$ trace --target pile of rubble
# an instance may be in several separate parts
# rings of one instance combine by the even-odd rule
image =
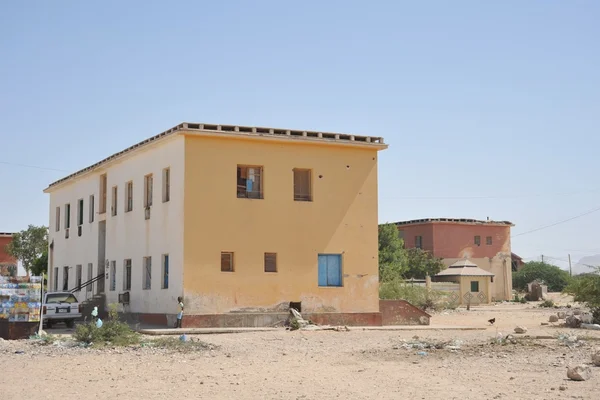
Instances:
[[[592,313],[588,312],[584,312],[579,309],[572,309],[574,310],[561,311],[556,314],[550,315],[549,322],[554,323],[559,322],[559,320],[564,320],[564,326],[571,328],[578,328],[596,330],[600,330],[600,324],[593,324],[593,317]]]
[[[346,326],[337,326],[333,327],[329,326],[319,326],[308,320],[305,320],[300,313],[295,308],[289,308],[290,314],[285,324],[288,330],[307,330],[314,331],[321,330],[344,331],[349,331],[350,329]]]

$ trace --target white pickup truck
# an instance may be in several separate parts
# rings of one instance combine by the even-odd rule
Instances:
[[[64,322],[68,328],[73,328],[76,320],[82,317],[82,313],[81,312],[82,306],[71,292],[49,292],[44,294],[43,305],[43,322],[48,328],[52,328],[53,324],[60,322]]]

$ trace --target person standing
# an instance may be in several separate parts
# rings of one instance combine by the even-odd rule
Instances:
[[[177,299],[179,308],[180,310],[177,316],[176,328],[181,328],[182,326],[182,321],[184,309],[184,305],[182,297],[178,297]]]

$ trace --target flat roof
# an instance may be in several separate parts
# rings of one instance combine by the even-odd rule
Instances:
[[[417,219],[404,221],[394,222],[397,226],[410,225],[424,224],[431,223],[448,223],[470,225],[493,225],[510,226],[514,226],[513,222],[507,221],[481,220],[461,218],[426,218],[424,219]]]
[[[202,134],[203,132],[211,135],[215,134],[232,137],[253,137],[263,139],[283,139],[295,142],[324,143],[336,143],[340,144],[366,146],[381,149],[388,148],[382,137],[315,131],[296,130],[288,129],[234,125],[228,125],[197,123],[189,123],[185,122],[114,154],[98,162],[54,182],[50,184],[46,190],[85,173],[96,169],[113,160],[168,136],[187,133]]]
[[[12,237],[13,233],[4,232],[0,232],[0,237],[10,237],[8,236]]]

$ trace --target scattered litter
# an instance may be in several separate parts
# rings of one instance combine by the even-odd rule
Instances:
[[[560,344],[564,345],[570,348],[574,348],[579,346],[578,336],[567,334],[561,333],[558,337]]]
[[[18,350],[20,351],[15,351],[14,355],[15,354],[23,354],[26,352],[22,351]]]
[[[582,329],[596,330],[600,330],[600,324],[594,324],[582,323],[581,326]]]
[[[421,351],[417,352],[417,355],[422,356],[427,356],[428,354],[428,353],[424,351]]]
[[[188,339],[186,335],[184,334],[180,336],[179,339],[181,342],[185,342],[189,340]]]
[[[449,350],[455,352],[460,350],[463,342],[461,340],[439,341],[435,341],[421,340],[416,336],[410,341],[402,340],[401,344],[393,346],[393,349],[415,349],[419,350],[430,349],[444,349]]]

